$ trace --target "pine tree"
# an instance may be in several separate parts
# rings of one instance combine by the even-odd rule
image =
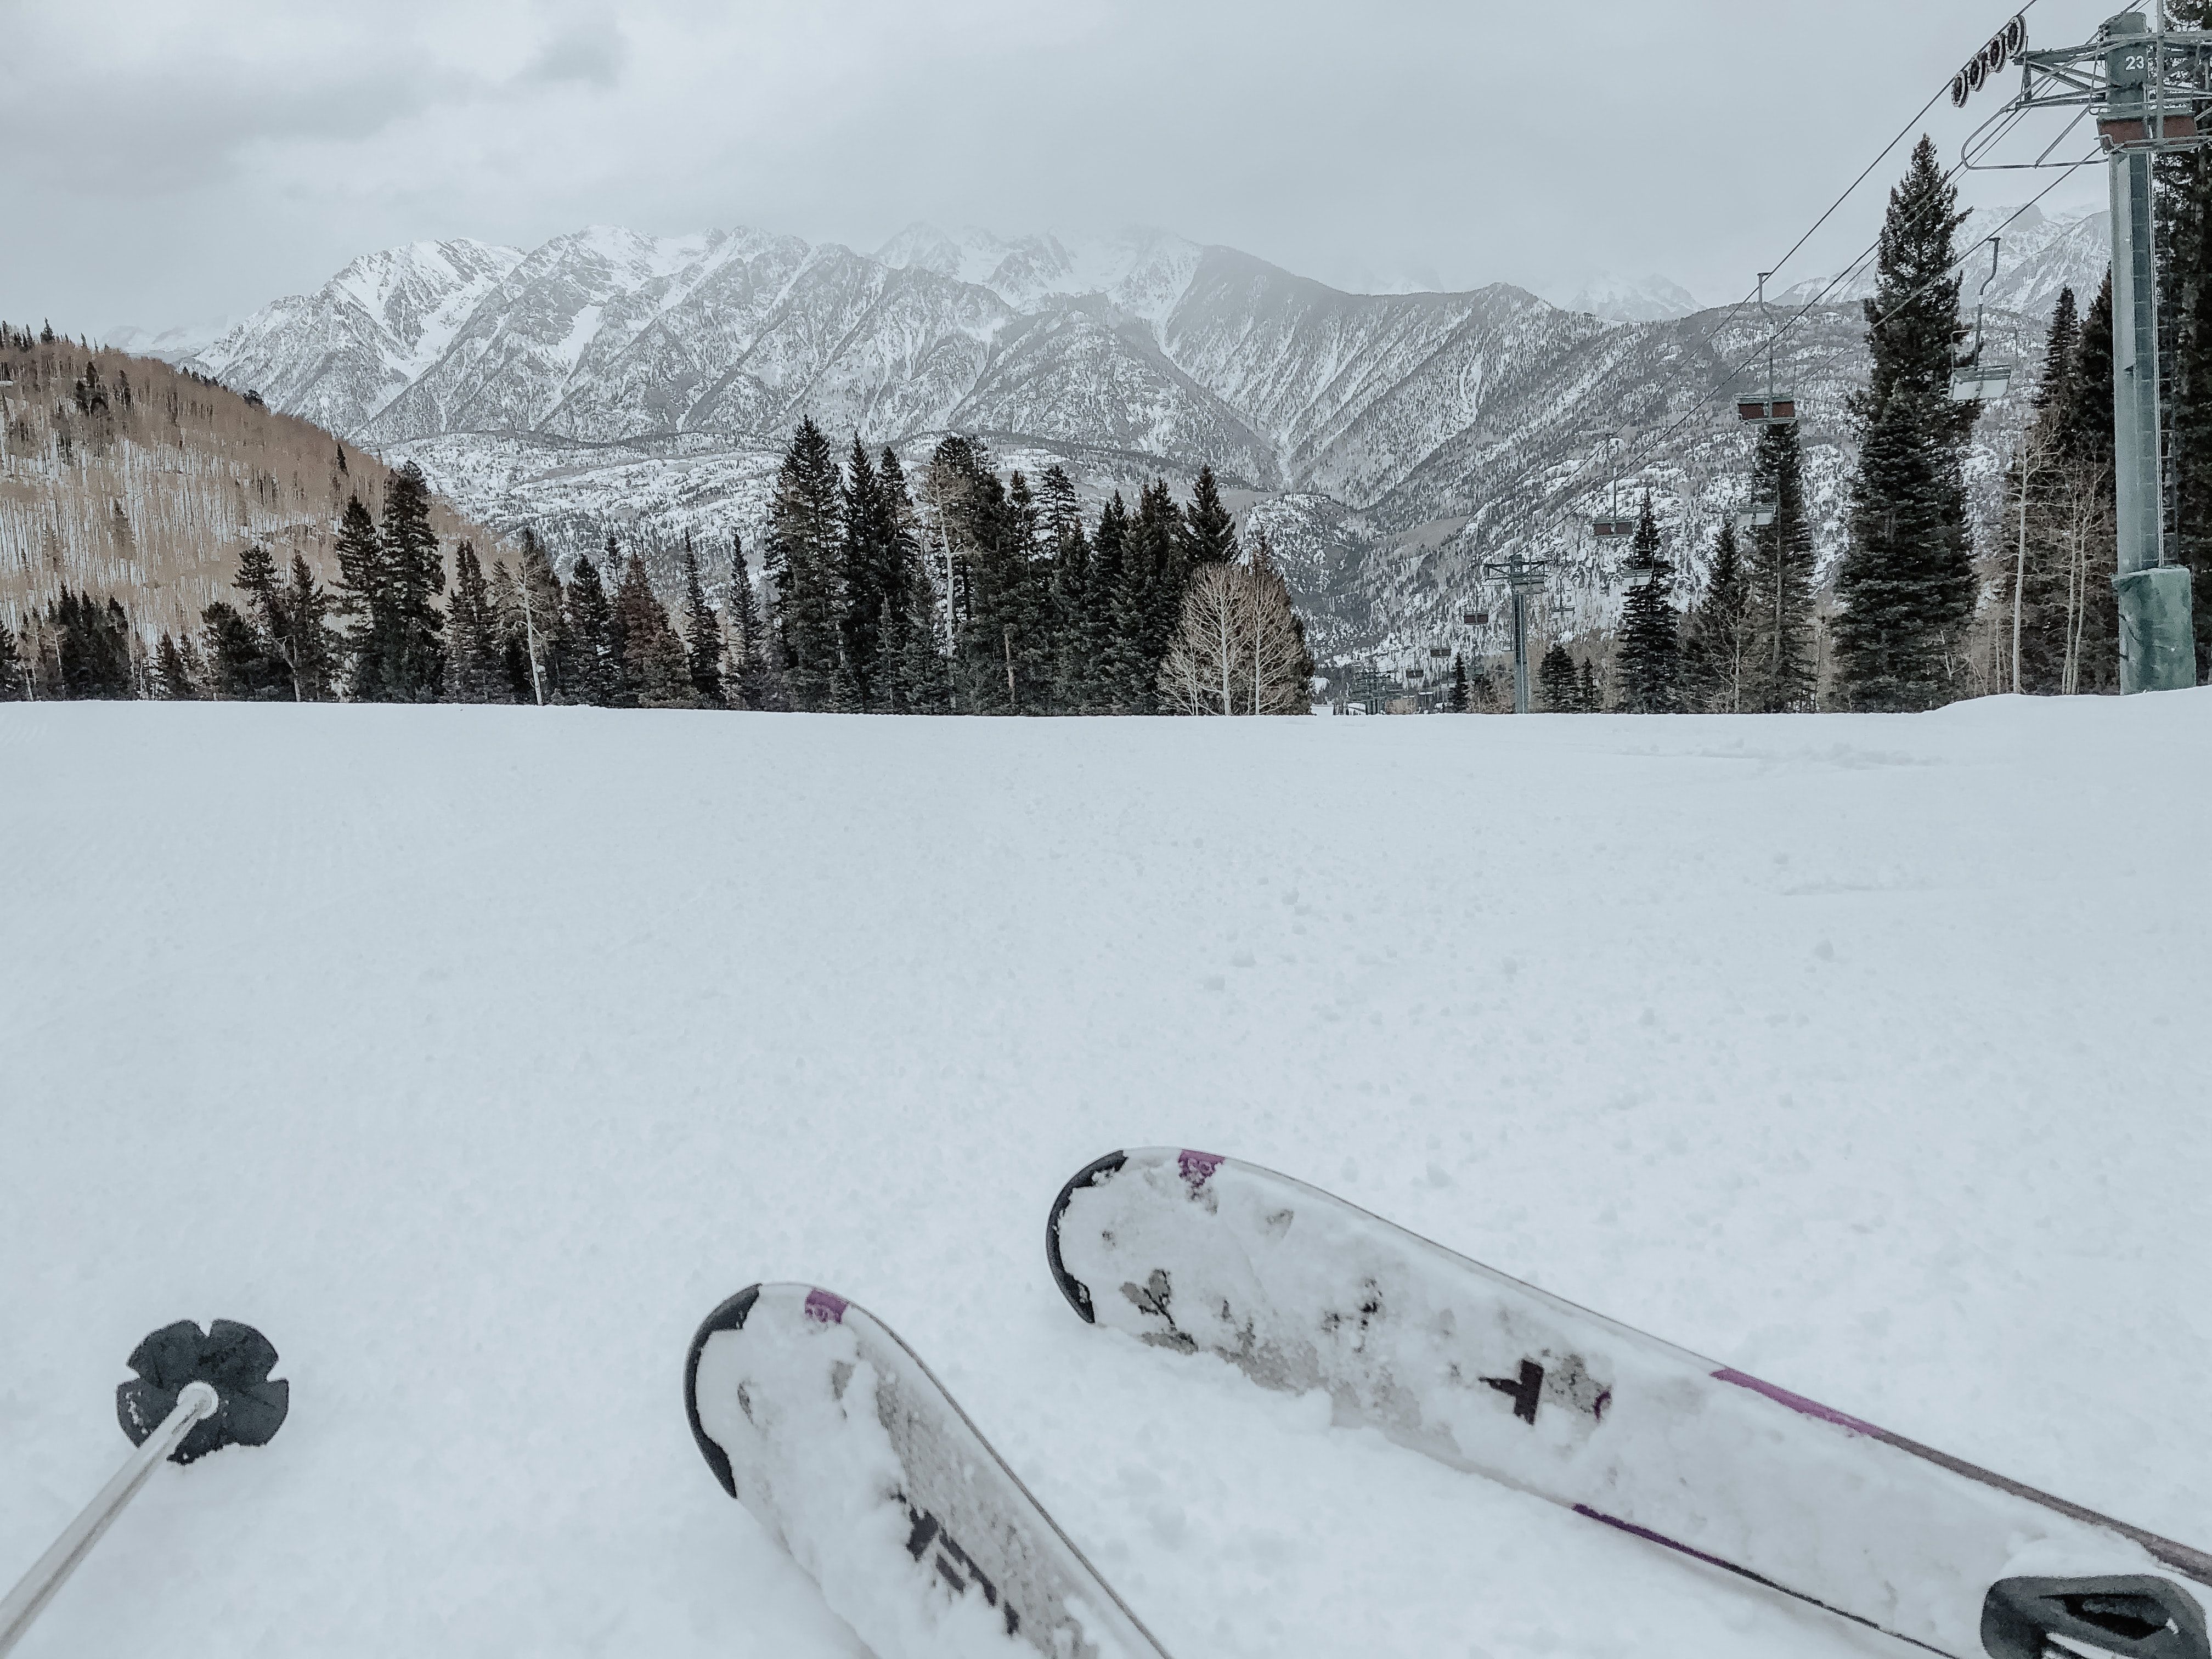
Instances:
[[[1039,515],[1024,476],[1015,473],[1011,490],[999,477],[988,450],[980,442],[957,434],[941,441],[933,454],[924,484],[938,532],[955,573],[949,606],[954,623],[954,679],[960,708],[971,713],[1036,713],[1049,693],[1042,683],[1049,660],[1046,629],[1046,573],[1039,569]]]
[[[777,644],[778,666],[797,708],[818,708],[826,704],[838,649],[840,520],[838,469],[826,438],[810,417],[799,422],[779,471],[771,501],[764,569],[772,600],[771,629]]]
[[[1670,599],[1674,567],[1665,557],[1650,494],[1645,493],[1626,568],[1635,580],[1625,603],[1617,663],[1622,710],[1633,714],[1676,713],[1680,707],[1680,665],[1679,618]]]
[[[1961,469],[1978,405],[1951,401],[1948,392],[1960,328],[1955,234],[1964,219],[1930,139],[1921,138],[1903,180],[1893,191],[1879,245],[1877,290],[1864,304],[1871,362],[1869,386],[1852,404],[1863,438],[1853,489],[1849,544],[1837,575],[1836,659],[1838,690],[1850,706],[1864,708],[1925,708],[1959,696],[1965,635],[1978,593]]]
[[[1604,708],[1603,696],[1596,678],[1594,659],[1586,658],[1580,663],[1577,675],[1576,688],[1578,713],[1602,713]]]
[[[410,461],[389,478],[379,532],[385,568],[387,605],[384,636],[380,641],[381,701],[432,702],[438,699],[444,680],[443,618],[434,601],[446,589],[445,572],[429,516],[430,489],[423,473]]]
[[[699,707],[725,706],[722,665],[725,651],[720,619],[707,600],[692,541],[688,531],[684,538],[684,566],[685,582],[685,647],[689,677]]]
[[[289,675],[293,698],[301,702],[329,702],[337,696],[341,659],[341,645],[329,623],[334,599],[320,586],[302,555],[294,554],[288,583],[277,598],[275,619],[274,653],[283,662]]]
[[[454,591],[447,610],[447,700],[466,704],[506,701],[511,694],[500,635],[499,621],[489,589],[471,542],[464,539],[456,548]]]
[[[248,613],[271,639],[281,632],[274,558],[265,545],[254,542],[241,550],[234,586],[248,600]]]
[[[833,676],[831,706],[843,712],[863,712],[886,707],[890,698],[889,653],[896,647],[885,637],[887,614],[899,576],[896,526],[877,468],[856,435],[852,447],[841,495],[840,580],[838,586],[839,672]]]
[[[1922,386],[1900,384],[1875,415],[1862,441],[1850,539],[1837,575],[1840,608],[1833,624],[1838,689],[1848,706],[1863,710],[1925,709],[1951,700],[1963,665],[1961,643],[1978,588],[1959,519],[1960,493],[1941,450],[1925,435],[1936,414]]]
[[[1691,616],[1685,666],[1691,705],[1703,712],[1731,714],[1742,711],[1752,639],[1748,580],[1732,521],[1723,519],[1718,532],[1705,589]]]
[[[1037,499],[1041,527],[1049,544],[1054,548],[1082,534],[1083,526],[1077,489],[1064,468],[1056,463],[1048,467],[1038,481]]]
[[[341,644],[346,658],[345,688],[349,699],[357,702],[380,700],[379,645],[387,605],[383,550],[373,520],[357,495],[349,495],[334,549],[339,569],[332,610],[349,620]]]
[[[1240,554],[1235,520],[1221,501],[1216,480],[1209,465],[1203,465],[1195,483],[1193,501],[1187,514],[1189,565],[1194,569],[1206,565],[1236,562]]]
[[[1053,645],[1052,704],[1060,713],[1090,713],[1093,680],[1091,617],[1097,603],[1092,554],[1075,501],[1073,487],[1064,471],[1055,465],[1045,473],[1039,497],[1045,530],[1052,543],[1049,629]]]
[[[4,617],[0,617],[0,701],[20,701],[27,695],[28,681],[15,635],[9,628]],[[165,634],[163,642],[173,654],[174,645]]]
[[[241,550],[234,586],[246,602],[238,627],[226,626],[219,641],[210,628],[210,658],[216,696],[228,700],[250,701],[300,700],[300,686],[292,668],[289,647],[291,628],[287,596],[278,589],[273,558],[266,546],[256,543]]]
[[[1799,439],[1794,424],[1764,428],[1754,453],[1752,498],[1776,504],[1775,523],[1753,531],[1744,570],[1750,605],[1743,708],[1753,712],[1778,712],[1811,708],[1816,686],[1812,647],[1812,614],[1814,587],[1814,550],[1811,527],[1805,511]]]
[[[2079,356],[2082,332],[2077,298],[2071,286],[2062,287],[2047,330],[2043,374],[2033,401],[2039,412],[2054,406],[2069,407],[2078,394]]]
[[[732,569],[730,592],[729,684],[732,706],[746,710],[765,710],[784,707],[769,660],[770,651],[739,532],[732,532]]]
[[[2006,598],[2020,609],[2019,676],[2024,690],[2041,694],[2102,693],[2118,690],[2117,609],[2111,582],[2116,566],[2113,485],[2112,313],[2109,277],[2086,313],[2072,326],[2064,296],[2054,315],[2038,406],[2008,479],[2008,514],[2019,514],[2021,489],[2027,490],[2026,569],[2015,539]]]
[[[1562,641],[1553,639],[1540,659],[1537,678],[1542,710],[1550,713],[1580,712],[1583,702],[1577,681],[1576,665]]]
[[[878,475],[891,532],[892,575],[884,601],[884,647],[888,672],[887,708],[894,714],[941,714],[950,708],[951,701],[950,663],[944,648],[939,598],[924,556],[919,514],[896,453],[885,447],[878,457]]]
[[[1452,665],[1452,686],[1449,696],[1449,708],[1450,713],[1463,714],[1470,712],[1468,678],[1463,655],[1455,651]]]
[[[199,698],[207,697],[208,676],[204,657],[194,640],[188,635],[179,636],[175,647],[183,670],[185,681],[191,689],[191,696]]]
[[[164,700],[177,701],[196,700],[201,693],[172,635],[163,632],[155,653],[155,685],[157,696]],[[0,653],[0,697],[9,695],[4,679],[7,663],[5,653]],[[0,625],[0,635],[5,635],[4,625]]]
[[[942,608],[924,552],[918,512],[897,455],[887,447],[879,458],[878,477],[894,528],[897,575],[887,600],[886,647],[892,665],[888,707],[896,714],[939,714],[950,711],[953,698],[950,657],[945,647]]]
[[[651,586],[642,553],[633,553],[612,600],[611,637],[618,641],[617,706],[655,708],[697,707],[697,696],[691,681],[686,653]]]
[[[1052,704],[1054,655],[1048,556],[1042,540],[1042,515],[1024,474],[1017,469],[1001,493],[994,476],[980,493],[990,525],[979,544],[974,561],[969,631],[979,656],[971,708],[1022,714],[1044,713]]]
[[[611,706],[617,690],[611,641],[611,609],[598,566],[586,555],[580,555],[566,588],[567,629],[573,653],[564,700],[588,705]]]
[[[1127,521],[1119,551],[1119,574],[1109,600],[1111,630],[1103,666],[1117,712],[1147,714],[1155,707],[1159,667],[1180,617],[1188,574],[1188,539],[1182,514],[1163,479],[1143,489],[1136,514]]]
[[[204,607],[202,617],[210,696],[222,701],[272,701],[286,696],[283,683],[278,677],[282,667],[269,656],[263,638],[251,620],[228,602],[217,600]]]
[[[1084,679],[1079,707],[1087,714],[1113,713],[1121,708],[1120,658],[1120,600],[1125,584],[1126,553],[1131,533],[1131,518],[1121,495],[1116,490],[1102,508],[1091,543],[1089,607],[1079,630]]]

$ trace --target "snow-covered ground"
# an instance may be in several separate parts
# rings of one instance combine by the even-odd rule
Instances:
[[[1321,1184],[1479,1259],[1854,1414],[2202,1547],[2212,1457],[2197,1407],[2212,1362],[2212,1121],[2205,1111],[2212,691],[2112,702],[1990,701],[1920,718],[942,722],[562,710],[161,706],[0,707],[0,1583],[13,1578],[122,1457],[111,1394],[139,1336],[177,1317],[246,1319],[276,1342],[294,1410],[274,1444],[161,1473],[19,1650],[60,1656],[854,1656],[854,1641],[700,1462],[680,1404],[686,1339],[720,1298],[752,1279],[806,1279],[849,1295],[901,1331],[1176,1656],[1846,1656],[1890,1644],[1329,1419],[1326,1406],[1076,1322],[1045,1271],[1045,1209],[1064,1177],[1110,1147],[1166,1142],[1231,1152]]]

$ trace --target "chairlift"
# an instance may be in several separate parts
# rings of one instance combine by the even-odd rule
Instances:
[[[1771,527],[1776,523],[1778,514],[1778,503],[1771,501],[1754,501],[1745,510],[1735,515],[1735,526],[1739,532]]]
[[[1601,542],[1632,538],[1638,527],[1637,517],[1620,514],[1618,503],[1620,475],[1616,470],[1608,479],[1608,503],[1605,512],[1592,516],[1590,522],[1593,537]],[[1612,464],[1614,439],[1607,437],[1608,468]]]
[[[1758,302],[1763,319],[1770,324],[1767,343],[1766,384],[1763,393],[1740,394],[1736,401],[1740,422],[1764,427],[1794,425],[1798,418],[1795,392],[1778,389],[1771,311],[1765,298],[1765,283],[1772,272],[1761,272],[1758,277]]]
[[[2009,362],[1983,361],[1984,342],[1984,297],[1996,279],[2000,238],[1993,234],[1989,240],[1991,254],[1990,269],[1978,292],[1973,347],[1966,362],[1953,368],[1948,396],[1953,402],[1978,403],[2008,395],[2014,366]]]
[[[1462,617],[1463,624],[1476,627],[1486,627],[1490,621],[1490,613],[1486,611],[1464,611]]]
[[[1429,649],[1429,656],[1434,659],[1449,659],[1453,653],[1449,647],[1432,645]]]

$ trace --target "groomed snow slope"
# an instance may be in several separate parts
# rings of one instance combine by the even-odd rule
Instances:
[[[808,1279],[850,1295],[901,1331],[1176,1656],[1832,1656],[1904,1649],[1328,1419],[1325,1401],[1267,1395],[1232,1371],[1078,1324],[1047,1277],[1041,1230],[1058,1183],[1109,1148],[1166,1142],[1235,1153],[1319,1183],[1480,1260],[1854,1414],[2201,1547],[2212,1456],[2197,1412],[2212,1348],[2205,1291],[2212,1156],[2203,1071],[2212,877],[2195,842],[2212,814],[2212,691],[2117,702],[1988,702],[1920,718],[961,722],[606,712],[161,705],[0,708],[0,1582],[20,1571],[121,1459],[112,1391],[139,1335],[176,1317],[247,1319],[275,1340],[295,1406],[275,1444],[162,1473],[18,1651],[61,1656],[853,1656],[856,1644],[700,1462],[679,1400],[685,1340],[708,1308],[752,1279]]]

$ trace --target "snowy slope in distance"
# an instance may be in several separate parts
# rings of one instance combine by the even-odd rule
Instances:
[[[2121,700],[1985,701],[1921,717],[1037,722],[277,705],[0,705],[0,830],[22,867],[0,965],[0,1260],[11,1369],[0,1395],[0,1578],[26,1565],[122,1457],[111,1392],[137,1338],[176,1317],[247,1319],[276,1343],[295,1410],[274,1445],[161,1474],[49,1610],[20,1659],[91,1654],[860,1659],[812,1589],[702,1466],[680,1405],[684,1347],[704,1312],[755,1279],[829,1284],[892,1322],[1170,1651],[1184,1659],[1607,1659],[1651,1650],[1720,1659],[1896,1655],[1878,1638],[1331,1420],[1328,1407],[1076,1322],[1042,1259],[1045,1208],[1069,1174],[1115,1146],[1189,1144],[1280,1168],[1545,1288],[1916,1439],[2201,1547],[2212,1450],[2179,1409],[2212,1364],[2200,1251],[2212,1149],[2201,1092],[2206,869],[2111,841],[2111,800],[2181,823],[2212,812],[2212,691]],[[2169,903],[2133,904],[2154,856]]]

